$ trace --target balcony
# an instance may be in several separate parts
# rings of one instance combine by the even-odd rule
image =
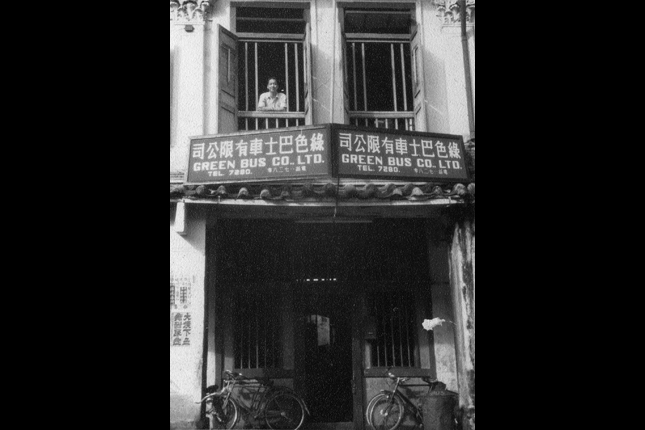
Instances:
[[[305,125],[305,112],[279,112],[257,111],[238,111],[238,131],[252,131],[272,129],[301,126]],[[350,124],[356,126],[411,131],[415,131],[415,121],[413,112],[354,112],[350,112]]]
[[[253,131],[290,127],[305,126],[305,112],[281,112],[259,111],[238,111],[238,131]]]
[[[356,126],[401,130],[410,131],[414,131],[415,127],[414,112],[364,112],[352,111],[350,114],[350,124]]]

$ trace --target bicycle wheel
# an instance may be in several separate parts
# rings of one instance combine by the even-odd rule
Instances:
[[[288,392],[278,392],[272,396],[267,402],[264,411],[265,421],[270,429],[283,429],[298,430],[303,425],[305,417],[305,410],[299,398],[295,395]]]
[[[222,407],[222,399],[216,399],[219,401],[219,405],[213,405],[211,409],[208,411],[210,422],[210,429],[233,429],[239,418],[239,408],[235,400],[229,398],[227,402],[226,407]]]
[[[368,411],[369,413],[368,423],[376,430],[395,430],[400,424],[403,418],[404,412],[404,404],[398,396],[394,396],[381,393],[374,397],[371,402],[371,410]]]
[[[370,427],[372,427],[371,416],[372,408],[374,404],[378,397],[378,395],[376,395],[369,401],[365,409],[365,415],[366,421]]]
[[[368,403],[365,409],[365,415],[366,421],[370,427],[372,426],[371,417],[372,409],[374,405],[374,403],[378,400],[379,396],[383,395],[383,393],[374,396]],[[387,391],[386,394],[391,394],[391,392]]]

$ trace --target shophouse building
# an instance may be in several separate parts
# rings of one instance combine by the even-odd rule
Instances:
[[[224,369],[269,378],[298,392],[310,406],[309,424],[325,428],[368,429],[364,410],[371,396],[391,385],[384,371],[388,370],[422,385],[424,378],[437,378],[458,395],[461,426],[474,430],[475,391],[475,1],[427,0],[288,0],[282,1],[170,0],[170,428],[194,428],[203,425],[203,412],[197,403],[207,386],[221,383]],[[258,101],[273,76],[287,99],[286,111],[258,111]],[[437,318],[447,321],[430,331],[423,329],[423,320]],[[412,397],[425,391],[419,386],[408,391]]]

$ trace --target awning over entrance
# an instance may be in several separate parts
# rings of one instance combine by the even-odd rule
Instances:
[[[178,172],[171,173],[170,190],[171,201],[251,205],[256,201],[262,205],[280,205],[292,203],[308,206],[382,204],[388,205],[427,202],[431,204],[475,203],[474,145],[464,145],[462,136],[442,134],[355,127],[337,124],[322,124],[265,131],[243,132],[191,138],[187,171],[182,182],[178,182]]]
[[[380,185],[372,183],[339,185],[329,182],[321,184],[278,184],[270,185],[266,184],[250,185],[239,184],[219,185],[170,185],[170,201],[183,199],[190,200],[208,200],[232,203],[238,202],[242,203],[249,200],[262,200],[268,202],[291,202],[310,203],[333,202],[337,200],[348,202],[352,201],[363,202],[408,201],[413,202],[446,200],[458,203],[475,203],[475,182],[466,185],[458,183],[454,184],[443,184],[429,183],[415,184],[411,183],[403,184],[392,183]]]

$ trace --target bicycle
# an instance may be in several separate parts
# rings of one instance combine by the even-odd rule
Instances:
[[[423,425],[423,414],[421,409],[399,390],[399,386],[427,386],[424,384],[415,384],[401,385],[410,379],[406,377],[398,377],[391,373],[388,368],[386,375],[395,382],[394,390],[390,391],[386,390],[382,390],[371,399],[366,408],[366,419],[369,425],[375,430],[395,430],[401,423],[405,413],[405,405],[407,404],[410,410],[414,412],[415,418],[421,428]],[[430,388],[430,391],[434,390],[440,383],[437,379],[422,378]]]
[[[241,374],[225,370],[227,377],[224,382],[224,386],[221,391],[217,391],[216,385],[207,388],[207,395],[199,403],[206,403],[207,407],[206,414],[210,421],[209,429],[231,429],[236,425],[240,417],[241,410],[257,421],[264,420],[268,428],[273,430],[284,429],[297,430],[301,428],[309,411],[305,403],[294,391],[287,387],[277,386],[267,378],[258,378],[250,379],[245,377]],[[254,388],[250,407],[246,407],[233,397],[233,390],[237,385]]]

